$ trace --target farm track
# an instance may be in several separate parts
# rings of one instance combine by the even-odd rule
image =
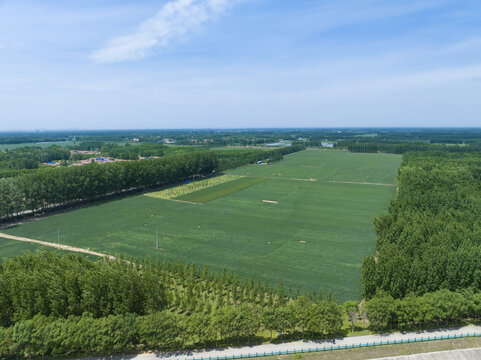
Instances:
[[[59,245],[54,243],[43,241],[22,237],[10,235],[4,233],[0,233],[0,237],[12,240],[20,241],[25,242],[34,243],[59,249],[69,251],[80,253],[88,254],[100,257],[107,257],[111,260],[115,260],[115,257],[113,256],[97,252],[87,249],[79,248],[61,244]]]
[[[351,184],[366,185],[387,186],[396,186],[396,184],[386,183],[361,182],[350,181],[334,180],[320,180],[313,178],[309,179],[295,178],[275,177],[259,176],[245,175],[248,177],[253,177],[270,179],[279,180],[297,181],[312,182],[319,182],[334,183]]]
[[[319,181],[316,179],[310,179],[294,178],[276,177],[259,176],[245,175],[245,177],[260,178],[270,179],[279,180],[284,180],[297,181],[301,181],[310,182]]]
[[[396,184],[382,183],[363,182],[344,181],[329,180],[328,182],[332,183],[336,183],[353,184],[368,185],[387,186],[396,186]]]
[[[202,205],[202,203],[189,201],[174,199],[161,199],[164,200],[176,202],[192,204],[197,205]]]

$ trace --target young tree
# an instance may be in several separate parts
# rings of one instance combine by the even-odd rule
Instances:
[[[383,331],[389,324],[392,320],[393,315],[394,299],[390,295],[385,292],[379,291],[373,298],[366,303],[366,311],[371,325],[374,329]]]
[[[359,317],[359,303],[356,301],[346,301],[344,304],[344,308],[346,313],[347,313],[349,320],[351,323],[351,332],[354,333],[355,326],[355,322]]]

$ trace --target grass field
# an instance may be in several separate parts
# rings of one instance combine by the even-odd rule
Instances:
[[[114,255],[122,253],[142,256],[147,255],[208,265],[218,270],[225,266],[245,277],[252,275],[276,284],[282,279],[287,286],[333,291],[339,301],[359,298],[360,267],[363,257],[372,252],[375,238],[371,219],[385,210],[396,189],[394,185],[374,185],[361,183],[393,184],[401,157],[396,155],[374,154],[355,154],[339,151],[311,150],[286,156],[284,160],[272,165],[255,165],[243,167],[229,172],[236,175],[249,176],[240,180],[234,180],[185,195],[188,201],[205,202],[199,205],[137,195],[25,223],[3,231],[11,234],[55,242],[58,229],[64,244],[86,248]],[[160,250],[155,249],[155,228],[159,231]],[[359,183],[328,182],[333,180]],[[248,182],[249,186],[239,186],[243,182]]]
[[[178,200],[202,203],[208,202],[241,190],[245,189],[249,187],[261,183],[267,179],[255,177],[241,177],[212,187],[206,188],[193,192],[187,194],[176,198]]]
[[[229,182],[236,179],[241,177],[234,175],[224,175],[222,176],[218,176],[184,184],[167,188],[160,191],[156,191],[145,194],[150,197],[170,200],[173,199],[178,199],[184,196],[194,192],[219,185],[225,182]]]
[[[285,157],[285,159],[271,165],[246,166],[227,172],[231,174],[247,176],[260,176],[278,179],[294,178],[295,179],[315,179],[319,181],[343,181],[394,184],[396,178],[397,170],[400,164],[401,156],[388,154],[378,154],[350,153],[346,151],[320,150],[309,150],[299,153],[295,153]]]
[[[32,243],[28,243],[11,240],[0,238],[0,262],[2,262],[3,258],[8,258],[17,255],[26,251],[34,252],[39,249],[45,249],[45,247],[41,245]]]
[[[2,263],[4,259],[19,255],[27,251],[34,252],[41,250],[60,251],[65,253],[69,251],[62,250],[58,250],[52,247],[46,246],[39,244],[18,241],[6,239],[0,237],[0,263]],[[82,255],[91,259],[99,259],[96,256],[88,254],[89,255]]]

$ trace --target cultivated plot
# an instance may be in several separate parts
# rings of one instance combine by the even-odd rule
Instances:
[[[295,153],[288,155],[280,162],[269,165],[246,166],[227,172],[230,174],[248,176],[260,176],[272,178],[287,179],[285,178],[325,181],[364,182],[371,183],[394,184],[401,159],[401,155],[383,154],[378,154],[352,153],[345,151],[321,150],[309,150],[301,152]]]
[[[31,243],[27,243],[11,240],[0,238],[0,262],[2,262],[4,258],[7,258],[18,255],[26,251],[30,251],[33,252],[40,249],[46,248],[37,244]]]
[[[275,284],[282,280],[286,286],[333,291],[340,301],[359,297],[360,268],[363,257],[372,252],[375,238],[371,219],[385,210],[389,201],[395,194],[395,186],[336,182],[328,182],[334,180],[387,184],[394,179],[401,157],[394,155],[388,156],[379,154],[360,157],[355,154],[331,151],[304,151],[289,156],[274,165],[253,165],[233,171],[235,175],[249,175],[182,195],[188,201],[203,203],[202,206],[141,195],[108,202],[23,224],[5,231],[16,235],[55,242],[58,229],[62,235],[62,241],[66,244],[112,254],[147,255],[208,265],[218,270],[227,267],[245,277],[252,275]],[[155,232],[158,229],[160,250],[155,248]],[[326,168],[323,162],[330,162],[331,169]],[[273,170],[283,175],[272,176]],[[349,171],[353,163],[358,165]],[[304,181],[313,178],[317,181]]]

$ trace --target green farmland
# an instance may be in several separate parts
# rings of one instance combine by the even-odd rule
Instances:
[[[402,156],[381,154],[357,154],[338,151],[310,150],[286,156],[284,160],[272,165],[255,165],[238,168],[228,173],[244,177],[184,195],[181,200],[200,203],[195,204],[140,195],[132,196],[29,222],[3,231],[7,233],[56,243],[58,229],[61,235],[62,243],[110,254],[146,255],[207,265],[218,270],[226,266],[245,278],[251,275],[276,285],[281,279],[286,286],[333,291],[338,301],[359,298],[360,267],[363,257],[373,252],[375,236],[371,219],[384,211],[396,192],[395,178]],[[160,250],[155,250],[155,232],[158,228]]]
[[[40,249],[45,249],[45,247],[39,244],[22,242],[13,240],[9,240],[4,238],[0,238],[0,264],[4,258],[8,258],[13,256],[18,255],[26,251],[34,252]]]
[[[38,250],[42,250],[59,251],[65,252],[65,250],[59,250],[54,247],[49,247],[34,243],[11,240],[0,237],[0,263],[2,263],[4,259],[12,257],[23,253],[27,251],[34,252]],[[93,255],[89,254],[84,256],[91,259],[96,259],[97,257]]]
[[[383,154],[350,153],[346,151],[320,150],[308,150],[300,153],[295,153],[285,157],[283,161],[271,165],[255,166],[246,166],[227,172],[235,175],[254,176],[258,176],[279,179],[315,179],[321,181],[337,181],[360,182],[378,183],[387,184],[394,184],[396,179],[397,171],[401,161],[401,155]]]

